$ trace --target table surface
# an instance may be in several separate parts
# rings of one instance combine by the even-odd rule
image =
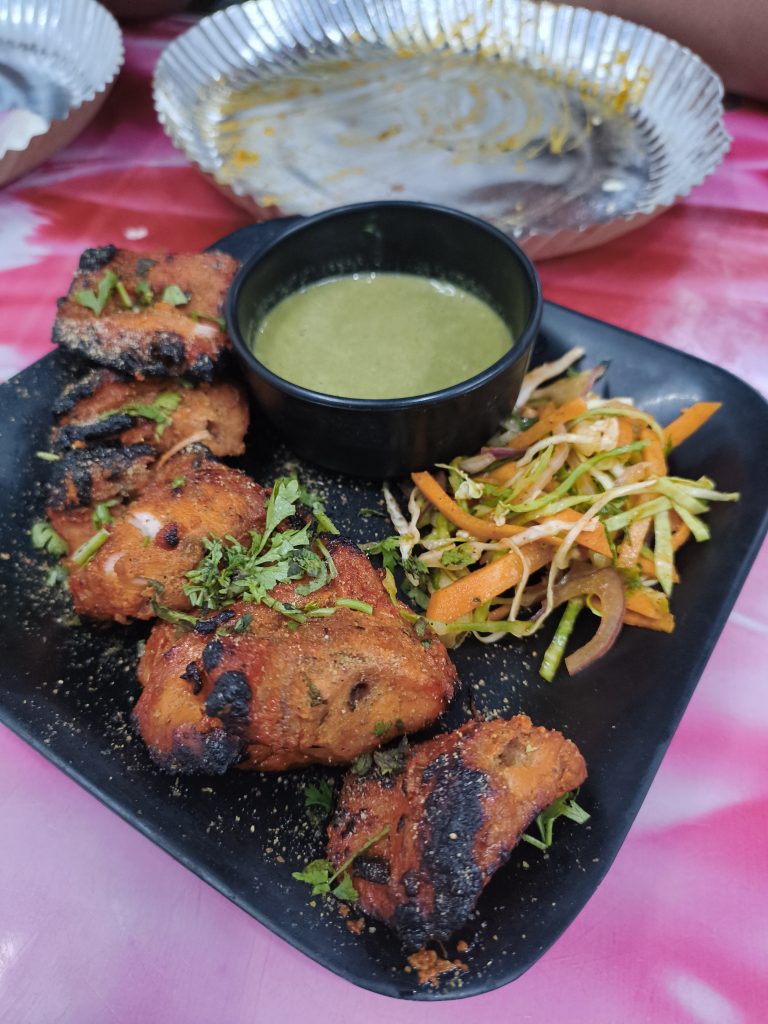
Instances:
[[[500,990],[459,1003],[401,1004],[356,988],[303,957],[162,852],[0,725],[0,1020],[3,1024],[185,1022],[313,1019],[317,1024],[370,1022],[549,1021],[555,1016],[566,1024],[690,1024],[744,1024],[766,1020],[768,999],[768,711],[765,688],[768,651],[768,548],[762,550],[634,825],[605,881],[571,927],[525,976]],[[136,248],[199,249],[250,220],[185,163],[156,123],[151,104],[150,75],[163,46],[189,22],[179,17],[126,32],[127,64],[100,114],[84,134],[45,165],[0,193],[0,373],[8,377],[47,352],[55,297],[64,292],[81,249],[110,241]],[[768,393],[768,110],[742,103],[725,115],[734,144],[722,167],[688,198],[649,225],[603,248],[540,265],[545,297],[715,362]]]

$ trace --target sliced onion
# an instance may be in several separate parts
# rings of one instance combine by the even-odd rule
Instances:
[[[573,566],[564,581],[554,587],[554,608],[576,597],[597,597],[600,603],[601,617],[597,631],[590,641],[565,658],[566,667],[571,675],[580,671],[608,652],[616,640],[621,630],[625,611],[625,596],[623,579],[620,573],[611,567],[584,572]]]

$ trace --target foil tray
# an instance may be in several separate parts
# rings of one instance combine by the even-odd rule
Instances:
[[[160,57],[153,84],[158,117],[173,142],[229,196],[261,217],[313,213],[347,203],[392,198],[428,201],[456,207],[490,221],[522,243],[531,256],[542,258],[592,247],[639,226],[686,194],[716,168],[731,143],[723,126],[722,85],[715,73],[689,50],[652,31],[614,17],[569,6],[514,0],[253,0],[210,15],[171,43]]]
[[[95,115],[103,103],[124,59],[122,36],[114,17],[95,0],[0,0],[0,187],[33,169],[75,138]]]

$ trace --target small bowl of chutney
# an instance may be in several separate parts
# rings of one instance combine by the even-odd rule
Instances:
[[[262,412],[297,456],[342,473],[369,478],[392,478],[479,449],[514,406],[537,337],[543,306],[539,280],[531,261],[511,239],[489,224],[458,211],[424,203],[381,201],[343,207],[302,220],[242,264],[230,291],[226,310],[227,326],[248,383]]]

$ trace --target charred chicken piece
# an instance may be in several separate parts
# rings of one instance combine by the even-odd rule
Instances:
[[[72,450],[63,455],[60,461],[53,463],[47,513],[49,521],[66,542],[71,553],[92,536],[96,528],[93,521],[93,509],[98,503],[115,502],[119,505],[111,511],[115,519],[121,512],[120,503],[139,493],[148,483],[158,453],[150,445],[137,444],[120,448],[102,447]]]
[[[399,775],[346,777],[329,831],[328,859],[337,867],[387,825],[390,830],[352,863],[352,875],[363,911],[394,928],[406,947],[415,949],[432,940],[446,941],[465,922],[494,871],[504,864],[526,828],[543,808],[578,786],[586,779],[586,765],[577,747],[558,732],[535,726],[522,714],[507,721],[472,722],[451,733],[437,737],[412,748]]]
[[[51,448],[60,454],[60,460],[52,464],[48,514],[50,522],[67,543],[71,553],[94,533],[93,508],[108,501],[113,519],[121,518],[122,503],[137,496],[149,481],[156,458],[187,441],[203,441],[214,455],[240,455],[244,450],[244,435],[248,425],[248,403],[241,389],[230,382],[185,387],[171,381],[135,381],[104,369],[94,371],[68,389],[55,404],[60,420],[52,435]]]
[[[159,453],[167,451],[189,438],[202,441],[215,456],[236,456],[244,453],[244,436],[248,426],[248,403],[243,390],[233,383],[199,384],[191,388],[172,381],[135,381],[106,370],[96,370],[63,395],[57,406],[62,410],[59,422],[53,433],[52,444],[54,451],[76,450],[95,442],[101,443],[109,441],[125,446],[150,445]],[[73,391],[75,401],[68,400]]]
[[[129,618],[147,619],[153,617],[152,600],[171,610],[189,610],[190,604],[184,592],[185,573],[197,564],[203,553],[203,539],[211,533],[233,536],[240,540],[248,539],[250,530],[262,530],[264,526],[265,491],[248,477],[213,460],[208,451],[200,446],[194,446],[176,455],[153,473],[151,481],[139,496],[125,507],[106,540],[93,557],[81,567],[71,564],[69,581],[77,613],[97,618],[126,622]]]
[[[189,375],[209,382],[229,347],[229,338],[219,322],[223,308],[223,301],[239,264],[231,257],[221,252],[182,254],[139,254],[110,245],[84,251],[68,295],[61,299],[53,330],[53,342],[98,363],[138,378]],[[100,284],[107,299],[98,311],[77,300],[76,293],[91,293],[98,306]],[[113,288],[109,287],[111,273],[116,276]],[[163,302],[166,289],[175,287]]]
[[[143,690],[134,712],[136,724],[154,760],[169,771],[220,773],[239,759],[245,769],[280,770],[316,762],[328,764],[348,762],[399,734],[424,728],[442,712],[453,695],[456,672],[440,641],[421,637],[405,622],[383,587],[380,574],[354,544],[340,539],[323,537],[339,575],[309,597],[300,595],[295,584],[280,584],[270,593],[276,600],[302,607],[310,600],[332,607],[340,597],[367,602],[373,614],[339,606],[331,616],[306,620],[298,625],[265,604],[241,603],[202,619],[186,634],[163,622],[154,627],[137,671]]]

